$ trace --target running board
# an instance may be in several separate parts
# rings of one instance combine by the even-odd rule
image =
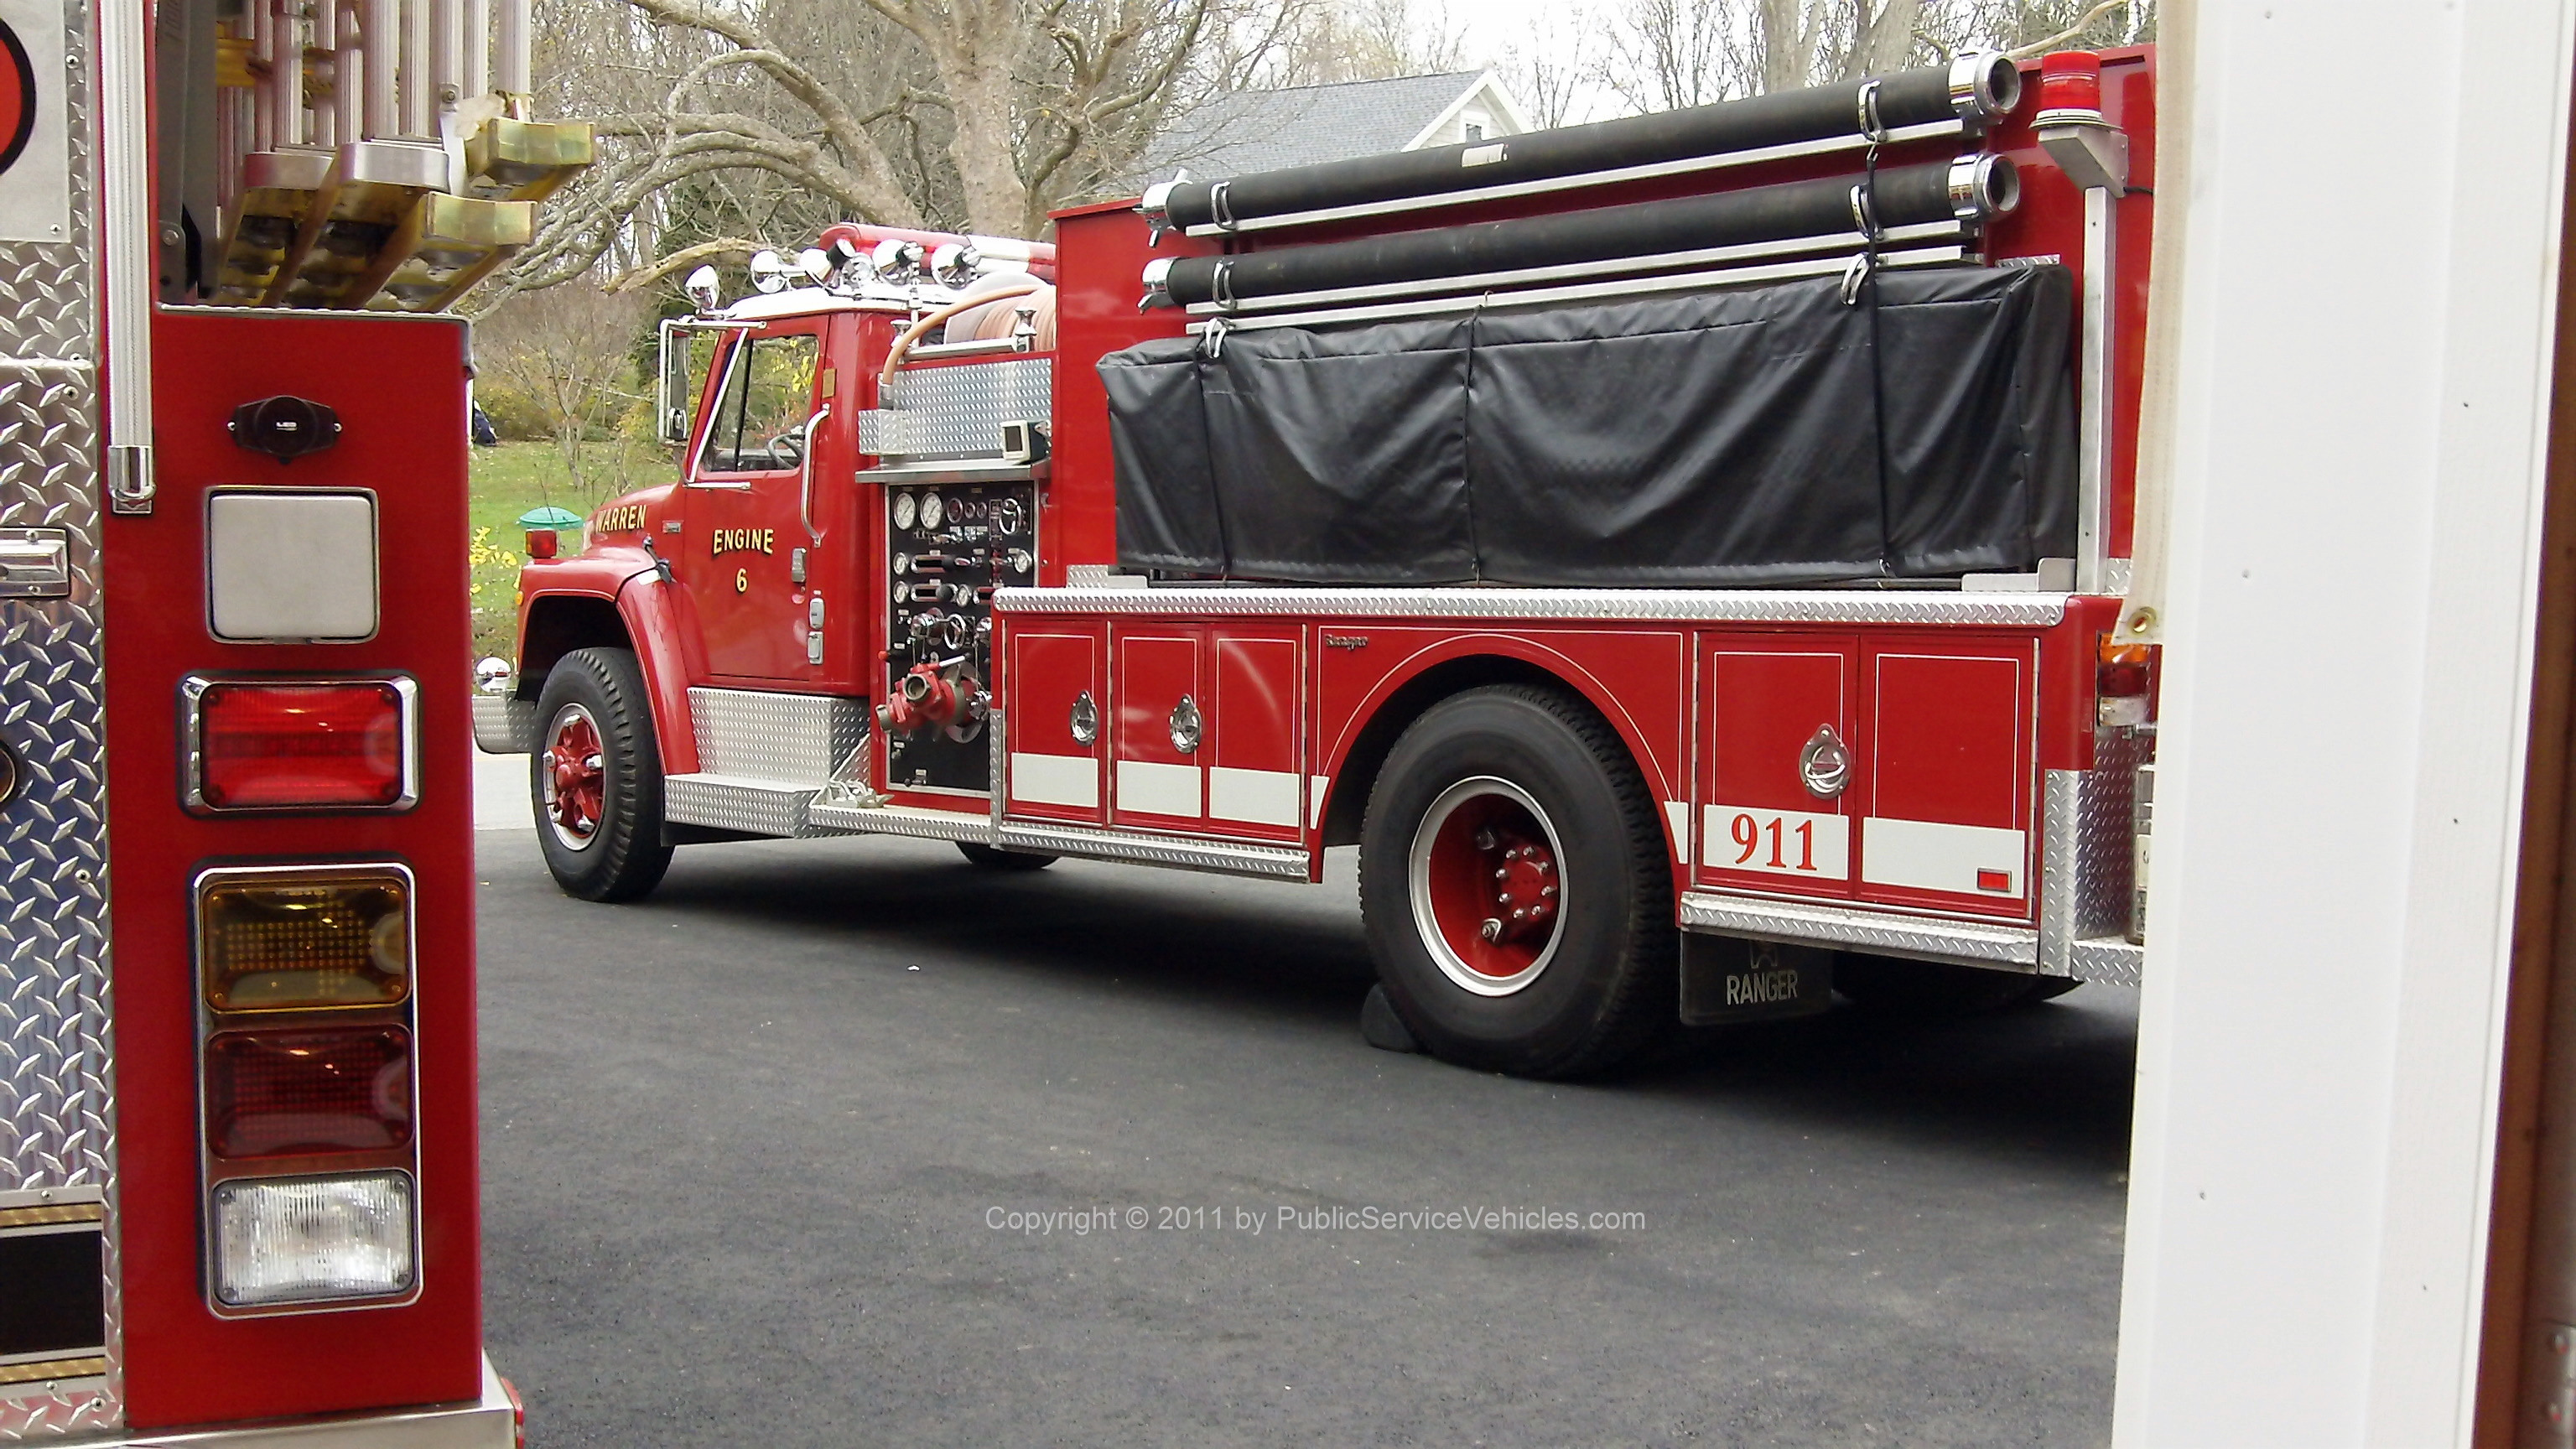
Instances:
[[[1306,882],[1313,878],[1311,856],[1304,847],[1264,845],[1113,830],[1006,817],[989,839],[1001,849],[1122,861],[1217,873]]]
[[[664,781],[664,821],[781,838],[802,838],[831,833],[829,829],[816,827],[809,819],[809,809],[820,787],[792,782],[703,773],[668,776]]]
[[[1684,930],[1751,939],[1838,947],[1876,954],[2041,974],[2040,969],[2040,932],[2033,928],[1922,917],[1844,907],[1687,892],[1681,897],[1679,923]],[[2074,940],[2064,975],[2076,980],[2134,987],[2141,984],[2144,948],[2118,936]]]
[[[928,839],[988,843],[993,833],[989,815],[981,810],[973,813],[931,810],[897,805],[866,806],[844,803],[814,803],[807,812],[807,819],[815,828],[837,832],[892,835]]]

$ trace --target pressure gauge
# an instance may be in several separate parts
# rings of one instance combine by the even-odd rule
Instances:
[[[918,512],[920,526],[927,531],[935,531],[941,527],[945,510],[941,498],[935,492],[922,495]]]
[[[892,502],[892,519],[896,529],[909,529],[914,525],[917,502],[915,496],[907,492],[898,492]]]

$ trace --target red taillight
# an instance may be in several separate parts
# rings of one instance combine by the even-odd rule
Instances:
[[[411,797],[408,681],[276,682],[190,681],[194,766],[192,804],[211,810],[395,807]]]
[[[412,1127],[410,1038],[400,1026],[331,1030],[257,1030],[221,1032],[210,1039],[205,1047],[207,1148],[215,1157],[235,1160],[315,1153],[394,1150],[409,1145]]]
[[[554,529],[531,529],[524,534],[527,555],[532,559],[551,559],[557,557],[559,549],[559,537]]]

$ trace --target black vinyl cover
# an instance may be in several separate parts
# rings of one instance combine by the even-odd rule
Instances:
[[[1872,301],[1844,305],[1836,277],[1754,288],[1309,331],[1287,328],[1228,333],[1213,360],[1191,339],[1153,340],[1103,358],[1115,457],[1120,563],[1131,569],[1310,583],[1614,586],[1773,586],[2027,569],[2073,552],[2076,508],[2071,275],[2061,266],[1882,271]]]

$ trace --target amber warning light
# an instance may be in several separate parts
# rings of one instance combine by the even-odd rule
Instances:
[[[199,811],[404,808],[416,799],[416,686],[408,679],[345,681],[210,680],[192,677],[184,686],[183,724],[190,764],[188,806]]]

